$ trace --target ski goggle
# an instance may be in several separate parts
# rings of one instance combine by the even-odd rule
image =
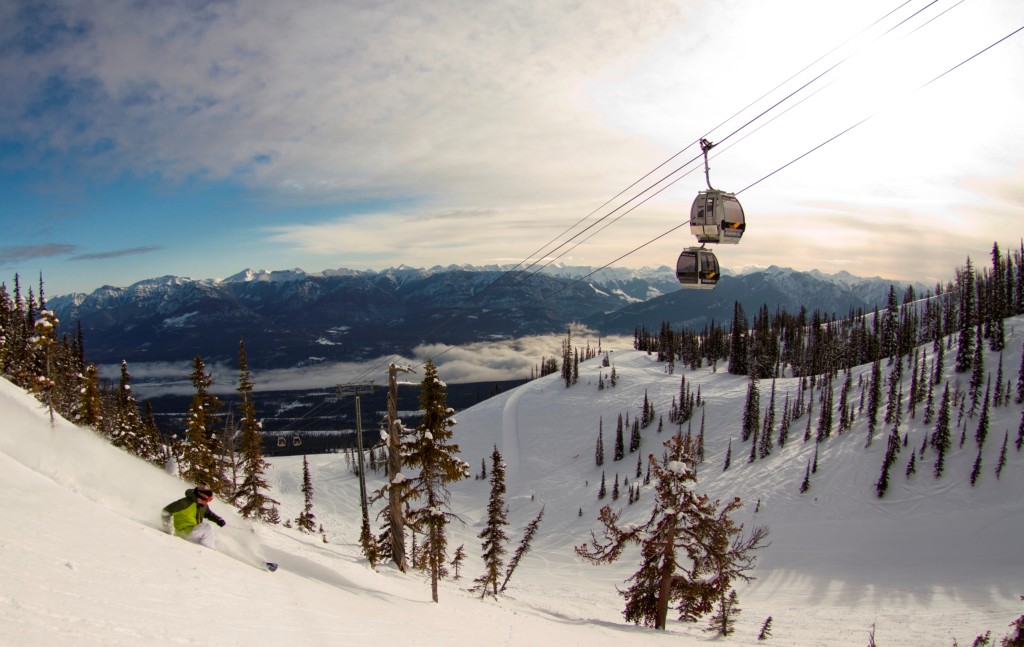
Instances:
[[[198,489],[197,487],[196,492],[197,501],[204,504],[209,502],[213,499],[213,494],[212,490],[206,489]]]

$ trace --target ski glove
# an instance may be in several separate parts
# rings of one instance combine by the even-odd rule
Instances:
[[[226,525],[226,521],[222,519],[220,519],[216,522],[219,527],[223,527]]]

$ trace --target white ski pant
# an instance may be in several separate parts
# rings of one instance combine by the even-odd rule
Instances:
[[[190,541],[211,549],[215,549],[215,536],[213,526],[214,525],[205,520],[195,526],[187,538]]]

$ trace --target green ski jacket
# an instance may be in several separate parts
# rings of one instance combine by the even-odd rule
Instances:
[[[206,518],[219,525],[223,522],[222,518],[216,514],[206,505],[198,502],[194,490],[190,489],[185,492],[186,496],[165,506],[162,511],[162,520],[165,525],[172,520],[175,535],[185,538],[189,536],[193,528]]]

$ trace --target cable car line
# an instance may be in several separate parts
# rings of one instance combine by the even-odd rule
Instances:
[[[741,193],[753,187],[814,152],[885,111],[883,109],[865,117],[797,157],[740,190],[737,194]],[[912,94],[925,88],[957,69],[1024,30],[1024,24],[1008,34],[926,82],[907,95]],[[576,280],[566,286],[561,290],[547,297],[549,299],[576,284],[617,262],[629,256],[685,226],[691,222],[687,221],[660,234],[606,264],[587,275]],[[668,188],[670,184],[660,189],[658,193]],[[654,197],[655,193],[647,199]]]
[[[540,253],[554,242],[634,187],[669,162],[676,158],[696,143],[707,142],[703,136],[672,156],[611,198],[558,235],[529,256],[537,258],[521,271],[515,274],[520,284],[531,278],[585,242],[589,241],[593,236],[615,223],[638,207],[688,175],[693,169],[682,175],[672,180],[662,187],[622,213],[586,238],[578,241],[560,254],[551,258],[539,268],[524,277],[523,275],[538,264],[546,256],[566,247],[571,242],[645,194],[675,175],[703,156],[705,160],[705,172],[707,177],[707,160],[706,151],[703,147],[700,155],[696,156],[667,174],[614,209],[564,241],[556,247],[543,254]],[[933,0],[927,4],[903,19],[874,38],[871,43],[844,57],[766,109],[737,128],[714,144],[708,143],[707,148],[722,144],[779,106],[856,56],[862,53],[867,48],[937,3],[940,0]],[[909,3],[910,0],[907,0],[845,41],[817,59],[758,99],[733,115],[711,130],[707,134],[713,132],[780,87],[842,47],[884,20]],[[569,283],[544,299],[546,300],[562,292],[599,271],[624,258],[661,238],[671,232],[666,232],[616,260],[597,269],[584,277],[579,278]],[[701,248],[690,248],[690,252],[684,251],[681,257],[688,253],[698,258],[707,255],[714,264],[717,283],[717,260],[710,251],[702,252],[696,250],[703,250],[703,244]],[[505,273],[500,277],[469,299],[466,304],[501,281],[509,273]],[[770,120],[769,123],[790,110],[823,89],[822,87]],[[448,321],[439,323],[427,336],[447,326],[455,317],[451,317]],[[934,20],[959,4],[957,4],[929,20],[928,23]],[[438,357],[450,351],[454,347],[449,347],[434,357]],[[684,226],[684,224],[672,229],[674,231]],[[740,141],[753,133],[749,133],[739,140]],[[756,132],[767,123],[752,131]],[[731,148],[738,140],[725,149]],[[708,176],[708,184],[710,188],[710,180]],[[525,260],[518,265],[525,264]],[[809,151],[806,155],[814,151]]]
[[[711,134],[805,71],[869,30],[911,2],[912,0],[905,1],[824,54],[705,133],[705,135],[692,142],[613,197],[568,228],[531,255],[536,257],[539,252],[563,235],[602,209],[694,145],[703,141]],[[844,58],[783,98],[714,144],[721,144],[827,74],[863,51],[866,46]],[[701,157],[698,155],[674,170],[663,178],[593,223],[564,241],[557,247],[544,254],[549,255],[562,248],[625,206]],[[539,268],[522,279],[527,280],[537,274],[593,236],[578,242],[563,253],[550,259]],[[937,0],[931,2],[890,28],[874,39],[874,43],[937,2]],[[537,265],[544,258],[541,256],[524,269],[521,275]],[[621,216],[611,222],[618,221]]]
[[[583,217],[536,250],[511,269],[503,273],[481,290],[467,298],[456,310],[465,310],[475,300],[508,277],[514,275],[514,279],[520,284],[538,273],[583,243],[589,240],[595,235],[677,182],[690,173],[693,169],[678,177],[645,198],[593,233],[582,241],[578,242],[565,251],[550,260],[535,271],[521,279],[517,279],[537,265],[546,256],[564,247],[574,240],[645,194],[675,175],[700,158],[704,153],[693,158],[684,163],[625,202],[561,243],[559,246],[544,253],[542,252],[560,238],[603,209],[639,184],[704,138],[699,138],[670,157]],[[906,0],[860,31],[819,57],[796,73],[710,130],[705,136],[710,134],[736,117],[802,73],[897,12],[912,1]],[[848,55],[837,62],[755,116],[714,144],[719,145],[725,142],[764,116],[849,60],[863,51],[867,46]],[[686,226],[688,221],[660,235],[613,261],[601,267],[587,275],[571,282],[547,298],[563,292],[570,287],[599,271],[649,245],[672,232]],[[933,0],[927,4],[885,31],[873,40],[872,44],[907,22],[938,2],[938,0]],[[365,369],[359,376],[359,380],[386,365],[399,356],[393,355],[386,361]],[[424,335],[424,339],[436,332],[446,327],[460,315],[456,314],[447,320],[440,323]],[[960,0],[957,4],[929,20],[926,25],[964,1]],[[531,258],[535,259],[521,271],[515,271],[518,267],[522,266]],[[826,142],[806,153],[802,157],[823,146]],[[771,175],[742,189],[750,188]],[[732,147],[737,141],[725,148],[722,152]],[[924,24],[913,30],[918,31]],[[748,134],[738,140],[742,141]],[[844,133],[832,137],[834,139]],[[801,104],[807,98],[800,100]],[[859,123],[849,128],[856,127]],[[779,172],[783,167],[774,172]],[[785,111],[791,110],[793,106]],[[793,160],[790,164],[798,160]]]
[[[609,200],[558,236],[563,235],[584,220],[589,217],[647,177],[696,143],[707,142],[707,136],[791,80],[846,44],[855,39],[903,7],[911,1],[907,0],[845,41],[811,63],[744,108],[734,114],[710,130],[705,135],[678,152],[653,170]],[[709,148],[722,144],[785,102],[840,66],[863,52],[869,46],[866,45],[860,49],[846,56],[775,103],[715,143],[710,144]],[[561,243],[558,247],[548,252],[550,254],[562,248],[633,201],[679,172],[690,164],[700,159],[701,155],[705,156],[705,165],[707,160],[706,154],[702,149],[702,154],[689,160],[625,202]],[[586,238],[578,241],[560,254],[551,258],[538,269],[524,277],[522,281],[528,280],[578,247],[633,210],[629,209]],[[874,39],[871,44],[876,42],[938,2],[940,0],[933,0],[885,31]],[[810,98],[835,81],[833,80],[790,107],[753,131],[745,135],[739,141],[759,130],[798,105]],[[540,262],[539,258],[520,273],[520,276]],[[959,2],[927,22],[932,21],[964,1]],[[722,152],[731,148],[737,141],[725,148]],[[710,179],[708,185],[710,189]]]

